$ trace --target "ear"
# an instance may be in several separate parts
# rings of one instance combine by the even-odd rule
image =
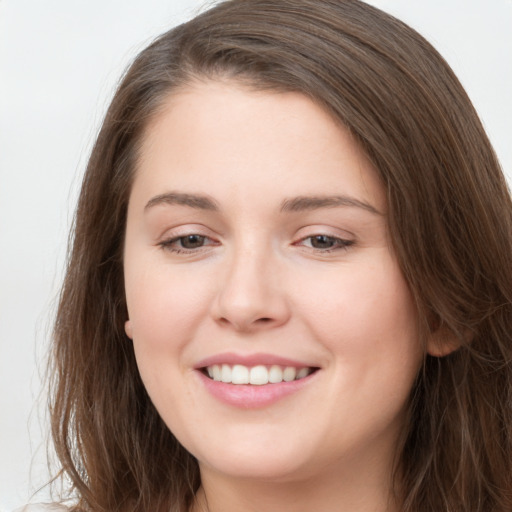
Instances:
[[[462,344],[461,340],[457,338],[454,332],[445,326],[441,325],[431,334],[427,342],[427,353],[432,356],[437,357],[443,357],[448,355],[457,350]]]
[[[127,320],[125,323],[125,332],[128,337],[128,338],[133,339],[133,332],[132,325],[130,320]]]

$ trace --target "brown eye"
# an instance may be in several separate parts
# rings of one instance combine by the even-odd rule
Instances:
[[[178,239],[181,246],[185,249],[194,249],[202,247],[205,243],[205,238],[207,237],[195,234],[191,234]]]
[[[297,245],[309,248],[319,252],[329,253],[333,251],[346,249],[350,246],[354,244],[354,241],[342,239],[337,237],[324,234],[318,234],[316,235],[308,236],[299,241]]]
[[[339,243],[339,239],[330,236],[324,235],[317,235],[310,237],[311,248],[312,247],[316,249],[331,249]]]
[[[179,236],[164,240],[158,244],[164,250],[172,253],[181,254],[193,254],[201,252],[201,250],[210,248],[208,246],[216,246],[220,244],[208,236],[202,235],[196,233],[192,233],[187,235]]]

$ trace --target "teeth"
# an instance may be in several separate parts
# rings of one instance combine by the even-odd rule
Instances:
[[[221,369],[219,365],[214,365],[212,369],[213,376],[213,380],[217,381],[221,381]]]
[[[285,382],[289,382],[295,380],[296,374],[297,373],[295,368],[293,367],[286,367],[283,373],[283,379]]]
[[[269,380],[268,375],[268,369],[264,366],[260,365],[251,368],[250,370],[249,383],[255,385],[262,385],[267,384]]]
[[[272,365],[274,366],[271,366],[269,371],[268,382],[273,383],[278,383],[282,382],[283,378],[283,371],[281,367],[276,365]]]
[[[221,367],[221,381],[225,383],[229,383],[232,382],[232,371],[230,366],[224,363]]]
[[[309,368],[301,368],[297,373],[296,379],[301,379],[309,375]]]
[[[232,378],[231,383],[236,384],[249,384],[249,368],[241,365],[234,365],[232,371]]]
[[[220,381],[225,383],[238,384],[264,385],[285,382],[289,382],[307,377],[312,372],[312,368],[306,367],[299,368],[291,367],[283,367],[276,365],[269,366],[259,365],[253,367],[249,367],[242,365],[232,365],[224,364],[210,366],[206,368],[207,373],[210,378],[216,381]]]

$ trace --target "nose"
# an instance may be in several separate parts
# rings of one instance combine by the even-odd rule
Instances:
[[[218,291],[212,307],[212,313],[215,321],[224,326],[228,326],[240,332],[252,332],[281,326],[290,319],[290,310],[285,287],[279,272],[279,267],[268,250],[240,250],[231,256],[231,261],[226,263],[225,271],[220,273]]]

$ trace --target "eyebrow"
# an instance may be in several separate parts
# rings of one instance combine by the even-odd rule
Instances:
[[[337,195],[333,196],[301,196],[283,201],[281,208],[281,212],[296,212],[344,206],[361,208],[375,215],[383,215],[375,207],[368,203],[352,197],[343,195]]]
[[[382,215],[375,207],[368,203],[352,197],[343,195],[337,196],[300,196],[284,200],[281,205],[280,212],[297,212],[314,210],[323,208],[344,207],[355,207],[363,209],[373,214]],[[217,202],[210,196],[176,192],[170,192],[155,196],[149,200],[144,209],[146,211],[151,208],[162,204],[187,206],[196,209],[219,212],[220,208]]]
[[[208,196],[175,192],[169,192],[154,197],[149,200],[145,207],[145,211],[155,206],[163,204],[174,205],[182,205],[197,209],[213,211],[219,211],[220,209],[216,201],[212,198]]]

